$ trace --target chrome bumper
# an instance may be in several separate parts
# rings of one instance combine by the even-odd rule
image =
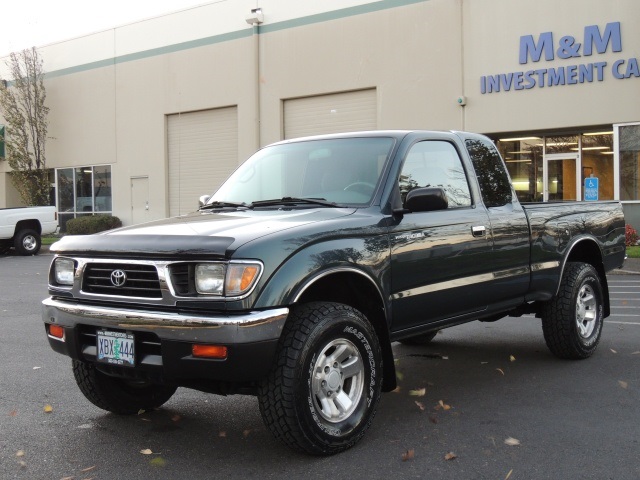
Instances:
[[[110,307],[97,307],[66,302],[48,298],[42,302],[43,322],[69,328],[81,324],[109,328],[151,332],[155,333],[160,339],[174,341],[231,344],[242,344],[279,339],[289,312],[289,308],[279,308],[262,311],[254,311],[236,315],[221,315],[209,316],[205,315],[153,312]]]

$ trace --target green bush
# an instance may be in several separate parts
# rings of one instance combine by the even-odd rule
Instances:
[[[71,219],[66,224],[66,233],[70,235],[84,235],[93,234],[108,230],[122,226],[122,222],[118,217],[106,215],[91,215],[89,216],[83,216]]]

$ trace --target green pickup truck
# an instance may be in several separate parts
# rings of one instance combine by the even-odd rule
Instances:
[[[580,359],[591,356],[599,343],[604,319],[610,314],[606,272],[622,265],[625,257],[623,212],[619,202],[577,202],[521,205],[517,199],[504,164],[492,142],[484,136],[461,132],[375,131],[306,138],[280,142],[261,149],[239,167],[211,197],[202,198],[198,212],[87,237],[66,236],[51,247],[55,254],[49,277],[49,298],[43,301],[43,318],[51,348],[72,358],[73,373],[81,391],[96,407],[127,415],[162,406],[180,386],[223,395],[238,394],[257,395],[263,420],[274,436],[293,449],[319,455],[335,454],[356,444],[371,424],[382,392],[396,388],[392,342],[426,344],[438,330],[474,320],[493,321],[506,316],[533,314],[540,318],[548,349],[560,358]]]

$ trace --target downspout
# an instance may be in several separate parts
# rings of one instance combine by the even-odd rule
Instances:
[[[252,30],[254,61],[254,111],[255,115],[254,124],[254,150],[258,150],[261,146],[261,91],[260,80],[261,76],[260,55],[260,25],[264,20],[263,14],[261,8],[254,8],[249,15],[245,17],[246,22],[252,26]]]

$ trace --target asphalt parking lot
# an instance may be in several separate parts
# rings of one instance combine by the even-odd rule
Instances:
[[[67,358],[53,352],[48,345],[40,317],[40,302],[46,295],[46,277],[51,256],[46,254],[34,257],[0,256],[0,372],[0,479],[100,479],[309,478],[550,479],[639,479],[640,471],[640,275],[613,275],[609,277],[613,309],[604,326],[602,341],[594,357],[581,361],[561,361],[552,356],[545,346],[539,321],[533,317],[509,318],[493,323],[472,323],[443,331],[429,347],[394,346],[400,381],[399,391],[384,395],[372,428],[355,448],[334,457],[318,458],[295,454],[280,446],[263,426],[255,398],[238,396],[222,397],[181,389],[162,409],[132,417],[121,417],[103,412],[86,401],[75,385]]]

